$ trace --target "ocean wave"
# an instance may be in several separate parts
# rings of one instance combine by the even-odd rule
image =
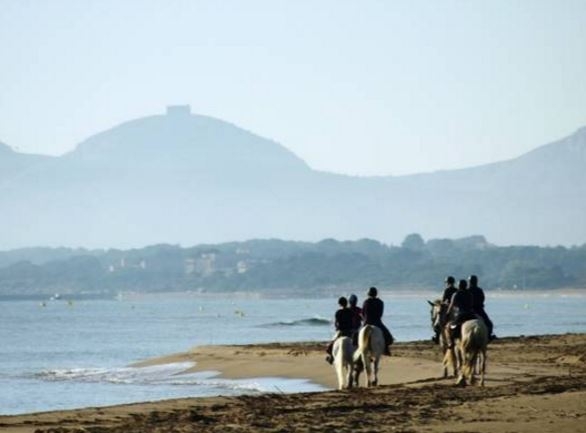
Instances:
[[[191,361],[181,363],[173,363],[161,365],[137,368],[133,367],[111,368],[77,368],[55,369],[45,370],[32,374],[33,377],[44,381],[67,381],[90,382],[101,382],[127,384],[139,384],[168,383],[170,378],[182,373],[194,365]]]
[[[259,327],[267,328],[278,327],[303,326],[331,326],[332,323],[331,320],[319,317],[314,317],[312,318],[301,319],[290,321],[282,321],[259,325]]]
[[[135,385],[193,387],[195,395],[231,395],[272,392],[278,391],[287,392],[304,392],[319,391],[325,388],[302,379],[294,379],[270,377],[243,379],[219,379],[219,371],[205,371],[194,373],[186,373],[184,372],[195,364],[194,363],[176,363],[145,367],[101,368],[77,368],[44,370],[28,376],[38,380],[52,382],[61,382],[68,381],[84,383],[105,383],[123,385]]]

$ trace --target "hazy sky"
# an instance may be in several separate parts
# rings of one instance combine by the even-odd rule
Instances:
[[[48,1],[0,0],[0,140],[23,152],[62,155],[90,135],[130,119],[164,112],[167,104],[190,104],[193,111],[223,119],[284,144],[316,169],[353,174],[401,174],[460,167],[510,158],[569,134],[586,123],[586,0],[398,1],[298,1],[93,0]]]

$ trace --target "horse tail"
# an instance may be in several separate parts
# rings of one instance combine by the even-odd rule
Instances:
[[[359,333],[358,342],[358,348],[354,354],[354,362],[357,362],[369,349],[372,331],[373,328],[369,325],[365,325]]]
[[[471,322],[471,326],[467,326],[464,332],[462,332],[462,338],[461,345],[464,357],[463,362],[463,373],[465,377],[471,378],[474,372],[474,366],[479,355],[483,354],[485,350],[487,342],[487,332],[486,327],[481,320],[477,320]]]

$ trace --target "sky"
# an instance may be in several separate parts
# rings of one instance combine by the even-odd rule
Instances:
[[[193,112],[219,118],[281,143],[316,169],[354,175],[398,175],[466,167],[516,157],[539,146],[569,135],[586,123],[586,0],[399,1],[289,0],[246,1],[148,0],[0,0],[0,141],[21,152],[60,155],[72,150],[87,137],[133,118],[164,113],[166,105],[190,104]]]

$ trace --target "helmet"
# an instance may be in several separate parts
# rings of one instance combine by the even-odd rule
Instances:
[[[354,306],[357,304],[358,300],[356,295],[355,294],[351,294],[348,299],[349,303]]]
[[[377,296],[377,289],[374,287],[370,287],[370,289],[368,291],[368,296],[375,297]]]
[[[455,282],[455,278],[452,276],[448,276],[447,278],[446,276],[445,282],[449,284],[454,284]]]
[[[462,279],[458,281],[460,282],[459,283],[458,288],[461,289],[467,289],[468,285],[466,280]]]
[[[478,283],[478,279],[476,275],[470,275],[468,281],[469,279],[470,286],[471,286],[475,287]]]
[[[338,299],[338,304],[343,307],[346,307],[348,303],[347,299],[343,296]]]

